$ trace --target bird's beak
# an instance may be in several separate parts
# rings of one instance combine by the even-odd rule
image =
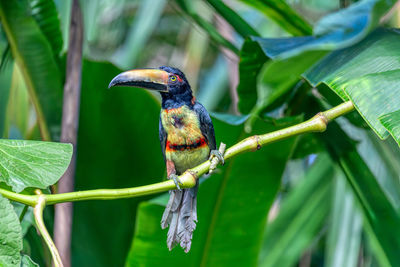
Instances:
[[[154,90],[162,92],[168,92],[168,79],[169,75],[168,72],[158,69],[137,69],[128,71],[122,73],[113,78],[108,87],[109,88],[116,86],[128,86],[139,87],[147,89]]]

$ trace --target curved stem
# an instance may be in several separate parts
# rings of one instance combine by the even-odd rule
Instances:
[[[43,220],[43,211],[46,204],[46,196],[42,194],[38,194],[40,195],[37,195],[37,203],[34,208],[34,215],[36,224],[38,229],[46,243],[51,253],[55,267],[63,267],[63,264],[60,257],[57,249],[52,239],[47,230]]]
[[[102,189],[72,192],[68,193],[34,196],[30,196],[16,193],[0,188],[0,194],[10,199],[27,205],[34,206],[38,204],[40,197],[44,198],[47,204],[53,204],[67,202],[87,200],[104,200],[126,198],[135,197],[163,192],[177,188],[172,180],[139,187],[120,189]],[[260,149],[267,144],[305,133],[317,132],[321,132],[325,131],[328,123],[332,120],[349,112],[354,110],[353,104],[349,101],[328,110],[319,113],[312,118],[302,123],[276,131],[262,135],[256,135],[247,138],[227,149],[224,155],[225,160],[229,159],[239,154]],[[179,178],[183,185],[180,187],[185,188],[195,187],[196,179],[209,171],[211,162],[208,160],[203,163],[195,167],[184,172]]]

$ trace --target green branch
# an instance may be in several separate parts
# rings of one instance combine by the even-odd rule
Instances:
[[[163,192],[177,188],[172,180],[162,182],[139,187],[120,189],[102,189],[82,191],[58,194],[29,195],[19,194],[0,188],[0,194],[9,199],[31,206],[36,206],[39,202],[39,198],[43,198],[46,204],[53,204],[67,202],[89,200],[106,200],[135,197]],[[325,131],[328,123],[336,118],[354,110],[353,104],[349,101],[326,111],[319,113],[312,118],[302,123],[276,131],[262,135],[256,135],[247,138],[227,149],[224,155],[224,159],[227,160],[239,154],[251,151],[255,151],[268,144],[291,137],[306,133],[317,132],[321,132]],[[179,178],[182,183],[182,188],[189,188],[195,186],[197,178],[209,171],[211,162],[209,160],[183,173]]]

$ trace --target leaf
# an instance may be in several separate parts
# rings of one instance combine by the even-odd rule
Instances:
[[[400,110],[398,110],[393,112],[383,115],[378,118],[381,123],[389,132],[400,146]]]
[[[362,215],[354,197],[353,193],[346,181],[344,176],[341,171],[336,170],[336,176],[334,188],[334,197],[333,206],[331,212],[331,221],[328,229],[326,251],[326,260],[325,262],[327,267],[339,266],[356,267],[359,257],[361,241],[362,227]]]
[[[239,34],[244,38],[248,36],[259,36],[259,33],[253,28],[241,17],[233,10],[223,2],[218,0],[206,0],[234,29]]]
[[[14,191],[19,192],[28,187],[45,188],[56,183],[67,168],[70,162],[72,154],[72,146],[69,144],[44,142],[21,140],[6,140],[2,139],[0,142],[0,180],[11,186]]]
[[[308,22],[296,13],[285,1],[281,0],[267,1],[269,0],[240,0],[243,2],[257,9],[263,13],[274,21],[284,29],[284,30],[293,35],[309,35],[312,33],[312,29]]]
[[[379,120],[379,117],[399,109],[400,97],[400,87],[398,83],[398,76],[400,72],[400,53],[397,48],[400,44],[400,36],[398,32],[393,30],[377,30],[362,42],[349,48],[331,53],[322,60],[311,69],[305,73],[305,77],[314,87],[320,83],[324,83],[337,93],[344,100],[351,100],[357,109],[366,121],[381,138],[385,138],[389,135],[386,130]]]
[[[372,131],[366,131],[355,127],[345,121],[339,119],[338,122],[347,135],[355,141],[357,145],[356,144],[357,151],[373,174],[389,200],[396,210],[400,210],[400,182],[398,178],[400,177],[400,167],[397,163],[400,159],[400,151],[391,138],[384,141],[380,140]]]
[[[30,12],[30,8],[29,3],[25,0],[19,1],[0,1],[0,13],[2,26],[5,31],[12,50],[13,57],[20,68],[25,80],[30,96],[31,101],[34,105],[38,119],[41,123],[41,128],[44,139],[50,139],[46,126],[51,129],[54,137],[56,137],[57,127],[59,127],[61,116],[62,96],[61,79],[60,72],[53,56],[53,53],[50,45],[33,18],[29,16]]]
[[[332,158],[341,168],[353,190],[354,194],[357,198],[362,208],[364,228],[373,247],[374,253],[381,266],[396,266],[400,264],[400,259],[397,254],[400,248],[400,239],[396,238],[392,238],[400,235],[400,230],[398,226],[400,223],[400,217],[392,205],[374,176],[348,139],[345,133],[338,127],[336,123],[331,123],[325,134],[321,136],[326,143]]]
[[[209,34],[210,38],[218,44],[223,46],[229,49],[236,54],[240,53],[239,52],[235,45],[223,37],[213,25],[207,21],[197,13],[193,4],[193,1],[183,0],[175,0],[176,2],[185,14],[191,17],[198,26],[202,28],[205,32]]]
[[[247,153],[234,158],[226,163],[220,171],[204,181],[200,186],[198,196],[198,215],[199,221],[196,228],[190,253],[186,254],[178,247],[169,252],[166,243],[166,230],[161,230],[160,225],[161,216],[168,197],[166,193],[163,199],[155,199],[141,204],[138,213],[135,235],[126,265],[131,266],[143,265],[148,266],[233,266],[252,266],[256,264],[268,211],[280,186],[280,179],[294,142],[293,138],[285,141],[270,145],[255,153]],[[218,139],[226,143],[228,147],[245,137],[242,125],[238,126],[231,125],[213,118]],[[289,122],[276,121],[276,126],[272,123],[257,121],[253,134],[269,132],[294,123],[299,120],[293,119]]]
[[[9,200],[0,195],[0,254],[0,266],[19,266],[21,259],[20,251],[22,250],[22,238],[21,227],[19,223],[18,217],[14,211],[13,207],[10,203]]]
[[[62,35],[63,43],[62,51],[63,55],[68,49],[69,31],[70,21],[72,1],[70,0],[68,1],[55,1],[56,7],[59,15],[60,23],[60,27]],[[83,10],[84,8],[84,3],[81,3],[82,7]]]
[[[267,62],[260,71],[256,88],[257,88],[257,101],[250,112],[250,117],[246,124],[246,129],[250,129],[254,120],[261,112],[274,103],[296,85],[299,81],[303,72],[324,56],[327,52],[319,51],[309,51],[311,52],[306,52],[299,56],[295,56],[288,59],[278,60]],[[255,89],[249,88],[247,90],[253,90]]]
[[[268,224],[266,230],[259,260],[259,266],[294,266],[303,252],[307,249],[315,237],[321,229],[329,213],[331,203],[331,190],[334,171],[332,163],[329,159],[326,154],[321,154],[297,186],[290,191],[287,196],[282,202],[278,215],[273,222]]]
[[[80,122],[78,137],[75,191],[104,188],[122,188],[140,186],[162,181],[165,176],[165,167],[158,138],[158,126],[160,110],[160,105],[155,98],[145,89],[121,87],[107,90],[110,80],[122,71],[110,63],[84,60],[83,64],[81,101]],[[132,238],[136,213],[136,208],[139,202],[150,197],[142,198],[125,199],[110,201],[87,201],[74,204],[74,212],[72,244],[72,266],[123,266]]]
[[[6,118],[5,125],[4,137],[10,139],[25,139],[28,131],[28,123],[30,110],[31,106],[30,105],[29,96],[20,70],[17,64],[13,64],[13,69],[11,81],[11,87],[9,90],[9,96],[7,106]]]
[[[365,0],[367,1],[362,1],[352,4],[349,8],[343,9],[335,13],[323,17],[316,25],[314,29],[314,35],[319,36],[335,33],[336,37],[340,40],[341,48],[350,44],[354,44],[362,39],[378,25],[382,16],[383,16],[396,4],[397,0]],[[329,46],[329,43],[324,44]]]
[[[259,39],[264,46],[277,48],[270,51],[270,57],[275,58],[286,58],[301,54],[306,51],[325,50],[330,50],[341,49],[355,44],[364,38],[378,26],[379,20],[386,13],[391,9],[396,2],[395,0],[367,0],[355,3],[346,8],[326,16],[317,22],[314,28],[313,36],[298,37],[290,38],[271,38]]]
[[[33,261],[28,255],[22,255],[21,266],[22,267],[39,267],[39,265],[34,262]]]
[[[0,68],[0,85],[1,83],[0,92],[0,137],[2,137],[5,131],[6,115],[7,104],[9,99],[11,83],[11,80],[14,63],[13,62],[9,62],[5,63],[1,62],[4,64],[2,68],[1,70]]]
[[[292,59],[297,64],[285,64],[277,63],[277,66],[281,66],[280,73],[289,75],[292,71],[287,71],[288,65],[292,68],[305,59],[304,65],[299,64],[304,70],[309,67],[319,59],[324,53],[320,51],[327,51],[347,47],[354,44],[362,39],[372,30],[376,27],[378,23],[377,19],[384,14],[393,6],[396,1],[372,0],[367,0],[351,5],[349,8],[341,10],[325,17],[316,24],[315,29],[314,36],[295,37],[285,38],[268,38],[252,37],[245,40],[240,52],[239,73],[240,73],[239,84],[237,89],[239,97],[239,110],[243,113],[248,114],[256,103],[257,98],[254,92],[257,88],[257,79],[264,63],[269,59],[283,61],[290,58],[299,57],[296,61]],[[251,5],[261,5],[259,1],[251,1]],[[261,79],[267,81],[268,77],[264,75]],[[297,72],[295,70],[292,76],[296,76]],[[262,105],[259,105],[258,110],[262,109]],[[277,93],[283,89],[276,89]],[[261,96],[260,101],[265,101]],[[275,3],[273,0],[268,3]],[[345,60],[346,57],[339,57]]]
[[[46,37],[52,48],[54,54],[57,59],[63,45],[62,33],[61,32],[59,16],[54,1],[50,0],[29,0],[31,8],[31,13],[33,17],[36,21],[40,28],[42,32]]]
[[[245,114],[249,113],[255,104],[257,100],[257,95],[255,94],[257,86],[257,76],[265,62],[269,59],[264,53],[261,47],[255,42],[250,38],[246,38],[242,47],[239,55],[240,59],[239,66],[239,83],[236,89],[239,97],[238,108],[241,113]]]

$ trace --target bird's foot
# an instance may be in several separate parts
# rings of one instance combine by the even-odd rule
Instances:
[[[210,156],[209,159],[211,163],[209,170],[209,173],[212,173],[216,168],[219,163],[222,165],[224,165],[224,159],[223,155],[225,151],[225,144],[221,143],[220,149],[218,150],[213,150],[210,152]]]
[[[174,174],[171,174],[168,178],[168,179],[172,179],[174,182],[178,190],[180,191],[182,190],[180,186],[184,184],[180,181],[180,180],[178,175]]]
[[[212,150],[210,153],[210,155],[209,160],[211,161],[215,158],[219,159],[217,163],[221,163],[221,165],[224,165],[225,161],[224,163],[224,158],[222,153],[218,150]]]

